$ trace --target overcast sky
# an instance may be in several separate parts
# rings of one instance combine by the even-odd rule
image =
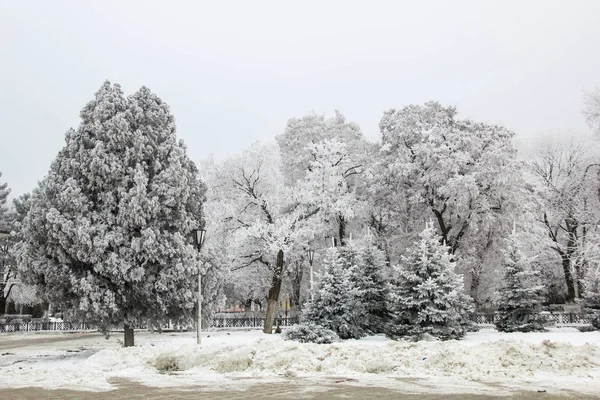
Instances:
[[[287,119],[314,111],[331,115],[336,108],[359,125],[369,138],[378,138],[378,123],[383,111],[433,99],[459,107],[460,116],[507,125],[521,138],[536,137],[547,131],[588,131],[581,114],[582,93],[600,84],[600,0],[541,1],[281,1],[18,1],[0,0],[0,170],[15,195],[31,190],[44,175],[64,141],[64,132],[79,125],[79,112],[106,79],[121,84],[127,95],[146,84],[170,105],[177,122],[179,136],[185,140],[194,161],[213,153],[219,158],[243,149],[254,141],[271,139],[283,130]]]

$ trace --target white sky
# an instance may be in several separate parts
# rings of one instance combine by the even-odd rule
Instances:
[[[169,104],[177,120],[178,135],[186,141],[194,161],[213,153],[219,158],[238,151],[257,140],[268,140],[283,131],[287,119],[313,111],[331,113],[337,108],[350,120],[358,123],[369,138],[378,138],[378,123],[383,111],[432,99],[458,106],[462,117],[503,124],[516,131],[520,139],[534,137],[548,131],[587,131],[581,112],[582,92],[600,84],[600,0],[456,1],[256,1],[0,1],[0,170],[15,195],[31,190],[44,175],[64,141],[64,132],[79,125],[79,112],[106,78],[122,85],[127,95],[146,84]]]

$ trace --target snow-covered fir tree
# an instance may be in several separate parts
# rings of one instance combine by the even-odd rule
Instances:
[[[590,322],[595,329],[600,329],[600,266],[590,267],[587,273],[584,282],[584,307],[590,318]]]
[[[390,286],[390,303],[391,319],[385,332],[390,338],[406,337],[418,340],[428,335],[444,340],[461,338],[465,335],[470,324],[468,314],[473,308],[471,298],[463,293],[463,278],[454,272],[455,265],[449,252],[449,248],[444,244],[440,244],[440,239],[432,227],[427,227],[420,235],[420,239],[409,251],[407,256],[403,256],[399,266],[395,267],[395,274]]]
[[[192,242],[192,232],[203,225],[202,214],[205,186],[199,179],[196,166],[189,158],[182,142],[177,140],[175,122],[167,104],[145,87],[126,99],[119,85],[106,82],[80,113],[82,121],[78,129],[67,132],[65,145],[52,164],[49,173],[32,195],[30,211],[24,223],[25,242],[20,256],[20,271],[24,281],[36,285],[40,294],[59,308],[83,316],[89,321],[95,321],[105,329],[122,324],[125,331],[125,346],[133,345],[133,327],[140,323],[190,317],[197,300],[197,277],[200,260],[198,252]]]
[[[351,271],[351,279],[359,290],[360,294],[358,301],[361,303],[364,309],[364,314],[360,321],[360,325],[365,331],[373,333],[381,333],[384,329],[384,324],[388,317],[387,306],[388,288],[385,273],[387,267],[384,253],[371,244],[363,245],[354,241],[339,250],[341,260],[345,268]]]
[[[362,293],[353,280],[353,267],[348,268],[344,263],[337,248],[330,248],[324,260],[324,266],[313,298],[303,310],[302,319],[303,323],[313,323],[332,330],[338,334],[341,339],[357,338],[364,337],[366,333],[362,326],[361,318],[364,318],[365,310],[364,305],[360,300]]]
[[[389,319],[388,301],[389,297],[389,275],[391,271],[386,261],[384,252],[371,242],[362,250],[362,263],[361,267],[363,278],[363,285],[358,287],[363,290],[362,298],[366,307],[364,327],[374,333],[382,333],[385,329],[385,325]]]
[[[541,313],[541,308],[543,288],[540,284],[539,273],[531,268],[530,262],[520,250],[517,235],[513,233],[508,239],[508,245],[505,254],[504,265],[505,271],[503,283],[499,291],[498,314],[498,319],[495,324],[499,331],[508,332],[520,331],[524,332],[544,330],[546,319]]]

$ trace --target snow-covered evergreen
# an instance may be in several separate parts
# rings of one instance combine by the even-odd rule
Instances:
[[[58,307],[80,314],[90,321],[96,321],[106,328],[123,324],[129,331],[135,324],[179,318],[190,315],[196,302],[198,268],[200,264],[199,254],[192,242],[192,231],[202,226],[202,204],[206,188],[198,177],[198,170],[186,153],[186,148],[176,137],[174,119],[167,104],[145,87],[126,99],[119,85],[106,82],[81,112],[81,123],[77,131],[71,130],[66,134],[66,143],[52,164],[48,175],[31,197],[31,209],[24,223],[25,242],[20,257],[20,269],[23,280],[36,285],[43,296]]]
[[[360,301],[362,293],[352,278],[355,273],[354,268],[346,266],[336,248],[330,248],[325,258],[323,270],[320,276],[317,288],[314,294],[314,299],[310,301],[302,312],[302,323],[313,323],[332,330],[338,334],[341,339],[358,338],[366,335],[361,319],[365,317],[365,305]]]
[[[465,335],[469,325],[468,313],[472,310],[472,299],[463,293],[463,278],[454,272],[454,263],[446,245],[440,244],[440,240],[432,227],[427,227],[420,235],[420,239],[409,251],[407,256],[403,256],[399,266],[395,267],[395,275],[390,286],[390,302],[391,320],[387,328],[387,335],[393,338],[404,337],[415,339],[420,339],[428,335],[444,340],[461,338]]]
[[[584,294],[584,306],[591,320],[590,321],[594,328],[600,329],[600,266],[596,266],[590,268],[584,281],[584,285],[585,289]]]
[[[353,241],[348,245],[339,249],[341,259],[345,268],[351,271],[351,278],[360,292],[358,302],[364,307],[364,314],[360,321],[360,325],[365,331],[373,333],[381,333],[384,329],[384,324],[388,318],[387,306],[388,288],[385,273],[388,269],[385,260],[385,255],[372,244],[364,245]]]
[[[546,319],[540,312],[541,308],[543,288],[540,284],[539,273],[532,269],[528,260],[520,250],[517,236],[513,233],[509,238],[504,263],[505,270],[504,281],[499,291],[498,316],[496,326],[499,331],[510,332],[519,331],[524,332],[544,330]]]

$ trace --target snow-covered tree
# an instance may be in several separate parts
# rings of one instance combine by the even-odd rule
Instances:
[[[597,263],[596,265],[588,269],[584,282],[584,306],[591,319],[591,323],[596,329],[600,329],[600,267]]]
[[[592,147],[572,138],[566,143],[550,141],[540,144],[530,167],[535,193],[540,203],[537,219],[541,220],[548,238],[548,247],[555,253],[562,268],[566,290],[566,301],[571,302],[582,295],[582,279],[585,274],[584,267],[587,262],[584,249],[590,233],[597,224],[597,213],[600,209],[597,190],[600,186],[599,165],[594,162]]]
[[[267,296],[267,315],[263,332],[271,333],[283,280],[286,274],[289,261],[287,254],[305,243],[314,231],[306,224],[319,210],[314,205],[303,202],[295,191],[285,186],[281,168],[281,161],[278,147],[276,143],[265,145],[256,145],[240,154],[225,160],[222,164],[213,166],[214,170],[208,180],[211,188],[209,195],[210,209],[220,210],[219,217],[232,262],[232,270],[258,267],[269,273],[270,282]]]
[[[462,338],[465,334],[470,324],[468,314],[472,309],[472,299],[463,293],[463,278],[454,272],[455,266],[447,246],[440,243],[439,237],[432,227],[427,227],[420,235],[420,239],[410,250],[407,256],[402,257],[400,265],[396,267],[395,275],[392,281],[390,291],[390,305],[391,319],[387,329],[387,335],[393,338],[404,337],[419,339],[425,335],[429,335],[445,340]]]
[[[227,263],[227,257],[223,254],[222,249],[216,248],[209,243],[205,247],[202,252],[203,273],[202,278],[202,324],[203,328],[209,328],[214,316],[225,303],[225,285],[229,280],[229,271]]]
[[[11,233],[10,238],[5,239],[2,247],[3,251],[0,271],[4,272],[2,276],[4,280],[0,283],[4,289],[2,293],[4,297],[0,297],[0,313],[4,313],[8,306],[9,301],[17,305],[31,305],[42,302],[35,295],[35,289],[19,281],[17,266],[17,258],[24,240],[23,223],[29,210],[30,198],[30,194],[26,193],[12,200],[12,205],[5,214],[5,219],[7,226]]]
[[[375,244],[368,243],[362,250],[362,264],[360,270],[360,275],[362,275],[362,281],[359,287],[363,292],[362,298],[366,307],[366,312],[363,327],[374,333],[382,333],[389,318],[388,302],[389,298],[389,282],[391,270],[386,261],[384,252],[378,248]]]
[[[513,233],[508,239],[508,245],[505,254],[504,266],[505,270],[504,281],[499,291],[498,315],[496,326],[499,331],[508,332],[520,331],[524,332],[545,330],[546,318],[541,314],[542,294],[543,288],[540,284],[539,273],[532,268],[529,261],[519,248],[518,236]]]
[[[6,214],[8,210],[7,201],[8,195],[10,194],[10,190],[7,183],[5,181],[4,183],[0,182],[0,229],[8,229],[6,218]],[[2,176],[2,172],[0,172],[0,179]]]
[[[454,254],[478,215],[491,217],[502,211],[508,177],[514,174],[516,152],[511,142],[514,133],[501,126],[489,125],[456,118],[457,110],[453,107],[444,107],[436,102],[429,102],[423,106],[411,105],[400,110],[390,110],[384,113],[380,125],[382,136],[382,158],[389,174],[404,183],[403,187],[408,193],[409,201],[427,207],[435,220],[442,238]]]
[[[360,294],[358,300],[364,309],[363,317],[360,320],[360,325],[365,331],[373,333],[383,333],[384,325],[388,318],[387,304],[388,298],[388,293],[387,278],[389,278],[388,269],[383,252],[370,243],[366,245],[357,241],[352,241],[347,246],[339,248],[339,254],[343,267],[351,272],[351,279],[359,290]]]
[[[126,99],[119,85],[105,82],[92,100],[81,111],[81,123],[78,129],[67,132],[64,145],[52,164],[49,173],[32,195],[30,211],[24,223],[25,243],[19,257],[19,268],[23,280],[37,286],[39,292],[46,299],[59,307],[98,323],[105,329],[122,324],[125,331],[125,346],[133,346],[133,327],[148,321],[162,321],[190,317],[197,300],[197,275],[201,264],[198,252],[192,242],[192,231],[203,226],[202,213],[205,187],[198,177],[197,168],[187,155],[185,145],[176,138],[175,122],[167,104],[145,87]]]
[[[10,266],[11,262],[8,251],[9,247],[8,244],[3,242],[4,240],[8,241],[8,237],[4,239],[0,239],[0,314],[4,314],[6,307],[6,297],[9,295],[4,291],[11,291],[7,287],[11,275]],[[3,232],[10,232],[8,213],[7,200],[10,190],[8,187],[7,183],[0,182],[0,230]],[[0,171],[0,178],[2,177],[2,173]]]
[[[313,205],[319,208],[319,215],[322,222],[322,236],[328,236],[333,230],[333,235],[337,237],[341,246],[346,244],[348,233],[348,225],[362,205],[355,191],[357,176],[361,174],[363,168],[362,161],[353,158],[346,144],[334,139],[332,140],[326,139],[319,143],[306,145],[313,157],[309,164],[309,168],[302,181],[298,181],[296,185],[299,192],[303,194],[302,201]]]
[[[300,118],[291,118],[288,122],[284,132],[276,137],[277,142],[281,150],[282,158],[282,168],[287,184],[293,186],[298,180],[302,180],[311,168],[311,163],[314,159],[313,145],[317,145],[324,141],[331,140],[344,144],[351,155],[350,158],[356,158],[362,151],[364,140],[358,125],[347,121],[340,112],[336,111],[334,117],[326,119],[323,114],[310,114]]]
[[[584,94],[584,104],[583,113],[589,125],[596,133],[596,134],[600,134],[600,87],[596,87],[594,90]]]
[[[323,262],[323,266],[314,295],[302,312],[302,322],[316,324],[336,332],[341,339],[358,338],[366,335],[361,319],[365,316],[365,306],[361,301],[362,292],[352,278],[356,273],[356,266],[346,266],[337,248],[329,248]]]
[[[498,247],[512,226],[512,221],[518,217],[524,187],[520,178],[521,165],[516,159],[516,151],[512,144],[513,133],[502,126],[492,125],[459,119],[455,107],[445,107],[436,102],[429,102],[423,105],[411,105],[399,110],[386,111],[380,123],[382,137],[380,159],[372,174],[374,179],[369,189],[375,192],[369,196],[388,209],[372,208],[371,225],[378,235],[389,235],[397,238],[395,245],[401,248],[409,244],[404,242],[404,238],[411,239],[412,233],[419,231],[424,221],[433,220],[440,235],[468,278],[470,295],[475,296],[479,291],[479,284],[485,277],[477,261],[489,246]],[[462,259],[465,252],[469,253],[471,261]],[[390,243],[390,238],[383,238],[382,243]],[[492,240],[479,240],[487,236]]]

